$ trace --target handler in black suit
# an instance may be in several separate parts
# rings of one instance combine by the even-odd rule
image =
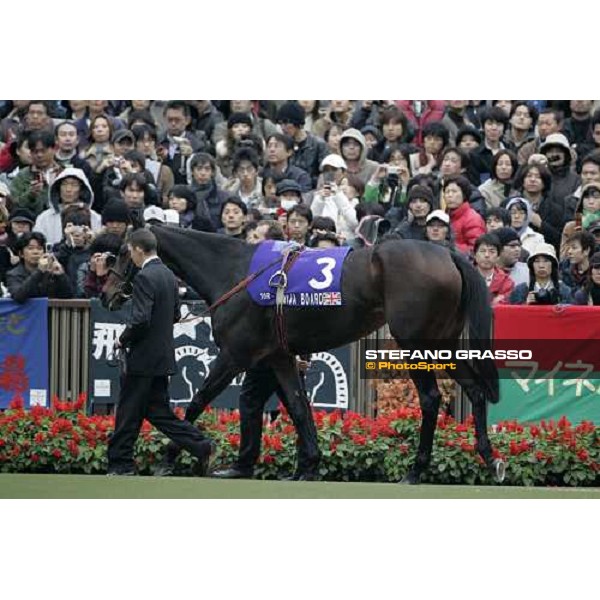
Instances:
[[[173,323],[180,319],[178,288],[175,276],[161,261],[156,254],[157,244],[154,234],[144,228],[130,234],[128,245],[132,261],[140,269],[133,281],[132,317],[131,322],[122,333],[115,347],[126,349],[126,370],[122,383],[116,415],[115,430],[109,442],[108,451],[109,475],[135,475],[133,455],[134,447],[144,418],[169,438],[198,458],[202,473],[205,473],[212,448],[212,442],[190,423],[177,418],[170,408],[168,392],[168,377],[176,372],[173,331]]]

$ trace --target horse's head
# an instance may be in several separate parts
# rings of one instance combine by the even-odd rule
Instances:
[[[106,264],[109,270],[108,278],[102,289],[100,299],[104,307],[110,310],[117,310],[121,307],[123,303],[131,297],[133,292],[133,285],[132,280],[137,270],[131,258],[127,244],[123,244],[118,255],[110,254],[106,254]]]

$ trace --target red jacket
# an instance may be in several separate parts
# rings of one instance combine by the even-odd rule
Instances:
[[[473,249],[476,239],[487,231],[483,219],[470,205],[468,201],[464,201],[457,209],[449,212],[451,226],[455,237],[455,244],[458,250],[466,254],[470,253]]]
[[[424,125],[434,121],[441,121],[444,115],[445,105],[445,101],[437,101],[431,100],[427,101],[423,101],[423,107],[421,117],[417,117],[414,111],[413,101],[405,100],[396,100],[396,104],[404,113],[415,129],[415,137],[413,142],[419,145],[423,144],[422,133],[422,129]]]
[[[501,304],[509,304],[509,299],[514,287],[514,282],[510,276],[499,268],[495,267],[493,273],[491,284],[488,288],[491,298],[492,305]]]

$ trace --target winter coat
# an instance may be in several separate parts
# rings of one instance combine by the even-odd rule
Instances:
[[[195,215],[192,224],[192,228],[201,231],[215,232],[222,227],[221,218],[221,208],[228,195],[224,192],[218,189],[213,178],[207,187],[200,186],[194,181],[191,187],[195,194],[196,198],[196,202]]]
[[[406,218],[395,228],[391,234],[403,239],[419,240],[426,241],[426,226],[420,224],[414,219],[410,219]]]
[[[318,193],[314,195],[310,208],[314,216],[318,216],[329,217],[333,219],[336,225],[337,232],[345,237],[346,241],[354,238],[355,234],[355,230],[358,225],[355,208],[353,204],[345,195],[342,190],[338,188],[335,194],[326,199]]]
[[[509,304],[510,296],[515,286],[514,282],[509,275],[499,268],[495,267],[493,271],[492,280],[488,288],[491,299],[492,305],[501,304]]]
[[[331,153],[331,152],[324,140],[311,134],[307,134],[307,138],[303,141],[295,144],[294,153],[290,159],[290,164],[303,170],[309,174],[312,180],[312,188],[316,188],[317,181],[319,176],[321,163],[324,158]]]
[[[7,281],[7,287],[12,299],[19,303],[23,303],[30,298],[37,298],[41,297],[69,299],[73,297],[73,291],[68,278],[65,273],[59,275],[55,275],[48,272],[43,272],[37,269],[32,272],[28,271],[22,262],[18,266],[8,272],[6,277]]]
[[[506,274],[513,280],[515,287],[523,283],[529,285],[530,277],[530,273],[526,263],[518,261],[514,264],[512,268],[508,269],[503,269]]]
[[[395,102],[406,116],[408,120],[415,128],[415,138],[413,141],[418,145],[422,145],[423,141],[422,130],[425,125],[431,122],[442,120],[444,115],[445,107],[444,101],[438,101],[432,100],[424,101],[423,111],[419,118],[415,113],[413,101],[405,100],[400,100]]]
[[[510,298],[510,304],[526,304],[526,300],[529,293],[530,292],[529,285],[524,283],[515,287]],[[572,303],[572,296],[571,289],[561,281],[559,281],[559,304],[568,304]]]
[[[571,170],[570,165],[565,165],[565,166],[555,171],[551,171],[552,175],[552,185],[550,190],[549,199],[553,202],[559,203],[560,205],[564,206],[566,202],[566,198],[574,193],[581,184],[581,177]]]
[[[585,286],[588,280],[588,273],[591,268],[590,266],[585,272],[581,273],[577,270],[575,266],[570,264],[570,260],[566,259],[559,262],[559,276],[565,285],[569,286],[573,292]]]
[[[503,183],[494,178],[491,178],[479,186],[478,190],[481,193],[485,200],[485,204],[487,209],[499,207],[509,195],[511,190],[511,185]]]
[[[91,252],[89,247],[74,247],[62,241],[53,251],[57,260],[61,263],[69,280],[72,289],[77,297],[81,297],[77,295],[78,279],[78,271],[81,265],[88,263],[91,256]]]
[[[37,194],[33,192],[31,188],[34,177],[34,175],[40,173],[32,167],[26,167],[20,170],[11,182],[11,197],[16,207],[28,209],[37,216],[48,207],[48,194],[50,186],[61,170],[58,164],[54,164],[50,169],[43,174],[43,186],[41,191]]]
[[[478,237],[486,232],[485,222],[481,216],[470,206],[469,202],[465,201],[457,208],[449,212],[450,222],[455,238],[455,245],[460,252],[467,253],[471,252]]]

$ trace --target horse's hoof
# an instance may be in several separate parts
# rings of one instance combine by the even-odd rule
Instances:
[[[501,459],[495,459],[492,466],[494,478],[497,483],[503,483],[506,473],[506,463]]]
[[[415,485],[419,484],[420,477],[416,474],[409,471],[399,483],[402,485]]]

